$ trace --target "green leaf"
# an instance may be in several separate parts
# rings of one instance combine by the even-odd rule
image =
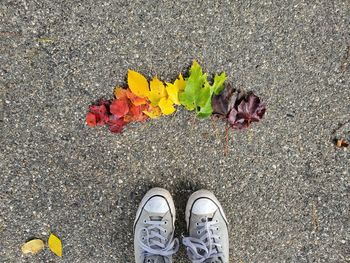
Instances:
[[[204,74],[203,74],[201,66],[195,61],[193,61],[193,63],[190,69],[190,75],[186,81],[186,85],[184,91],[179,94],[180,105],[181,104],[187,108],[185,109],[191,110],[191,111],[195,109],[197,105],[196,106],[196,101],[202,87],[208,75]]]
[[[212,84],[213,90],[213,92],[216,94],[214,95],[219,95],[222,91],[224,89],[224,85],[223,85],[227,77],[226,76],[225,72],[223,72],[219,75],[215,74],[214,81],[213,86]]]
[[[200,90],[197,97],[196,98],[196,106],[199,107],[204,107],[207,103],[208,100],[211,96],[211,88],[209,84],[206,79],[204,86],[204,87],[200,89]]]
[[[212,113],[211,99],[212,95],[213,92],[211,87],[207,81],[205,81],[204,87],[201,89],[199,95],[197,99],[197,109],[196,107],[197,116],[200,118],[204,118],[209,117]]]
[[[211,100],[208,100],[206,104],[202,107],[201,107],[199,111],[197,111],[197,116],[200,118],[206,118],[211,116],[213,111],[211,104]]]
[[[212,85],[210,85],[207,79],[207,74],[203,74],[201,66],[194,60],[190,70],[190,75],[186,81],[186,85],[184,91],[179,94],[180,105],[181,104],[189,110],[196,110],[197,116],[200,118],[205,118],[210,117],[213,111],[211,101],[213,93],[218,94],[223,90],[224,86],[224,81],[226,80],[226,76],[225,71],[219,75],[216,74],[214,77],[214,81]]]

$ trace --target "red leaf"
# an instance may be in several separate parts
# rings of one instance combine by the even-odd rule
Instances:
[[[86,121],[88,126],[92,127],[96,126],[96,115],[94,113],[90,112],[88,112],[86,116]]]
[[[119,99],[117,99],[113,100],[111,105],[110,108],[110,112],[117,117],[120,118],[126,115],[129,111],[129,107],[127,99],[123,98]]]
[[[89,113],[91,113],[95,115],[95,117],[96,125],[101,126],[105,124],[108,120],[109,117],[108,116],[106,105],[106,102],[104,101],[99,102],[101,103],[105,103],[101,105],[91,105],[89,108]]]
[[[129,112],[124,118],[125,123],[126,122],[139,121],[143,121],[147,119],[149,117],[142,112],[148,108],[148,106],[146,105],[138,105],[140,106],[131,105]]]
[[[117,117],[112,115],[107,123],[109,127],[109,130],[113,133],[121,133],[123,129],[123,127],[126,123],[121,119],[117,118]]]

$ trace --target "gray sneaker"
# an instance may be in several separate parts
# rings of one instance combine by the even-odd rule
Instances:
[[[136,218],[134,224],[134,240],[135,262],[138,263],[172,263],[172,255],[178,251],[179,245],[178,239],[174,239],[175,207],[171,195],[167,190],[160,188],[154,188],[149,190],[143,198],[137,212]]]
[[[191,195],[187,203],[186,210],[186,216],[187,228],[189,233],[189,237],[184,237],[182,241],[186,247],[188,256],[192,263],[229,263],[229,250],[228,223],[226,217],[220,204],[212,192],[205,190],[199,190]]]

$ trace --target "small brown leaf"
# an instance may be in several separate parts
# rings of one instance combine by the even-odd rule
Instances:
[[[41,251],[44,247],[45,246],[43,241],[39,239],[34,239],[29,241],[24,244],[23,245],[21,249],[22,249],[22,253],[25,254],[31,253],[32,254],[36,254]]]
[[[336,141],[336,145],[338,148],[347,147],[349,146],[349,142],[342,138],[343,139],[337,139]]]

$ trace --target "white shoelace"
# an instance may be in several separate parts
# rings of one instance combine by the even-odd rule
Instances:
[[[199,239],[192,237],[184,237],[182,241],[186,247],[188,256],[193,263],[204,263],[202,262],[218,263],[223,262],[218,258],[223,257],[223,252],[218,252],[218,248],[223,247],[217,241],[221,238],[217,235],[213,234],[215,229],[217,229],[217,221],[208,221],[207,219],[203,222],[197,223],[197,227],[196,231],[197,231],[199,235],[202,234]]]
[[[168,260],[170,256],[177,252],[179,248],[179,242],[177,238],[169,240],[161,234],[166,233],[166,229],[161,227],[168,223],[165,221],[157,221],[147,220],[143,222],[148,226],[141,228],[139,233],[137,236],[137,240],[140,246],[144,251],[144,258],[152,256],[162,256]]]

